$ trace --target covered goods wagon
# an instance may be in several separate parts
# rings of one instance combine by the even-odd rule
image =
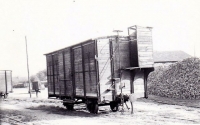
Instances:
[[[147,97],[146,86],[147,82],[146,81],[148,74],[153,68],[153,50],[151,34],[151,28],[134,26],[129,28],[129,36],[118,36],[120,35],[101,37],[87,40],[78,44],[45,54],[46,55],[47,67],[48,97],[55,97],[59,98],[63,100],[63,104],[69,109],[73,109],[74,104],[86,103],[88,110],[92,113],[98,113],[98,106],[109,105],[114,112],[118,109],[118,105],[124,102],[128,101],[128,95],[134,92],[134,77],[138,70],[142,71],[144,75],[145,92],[143,96]]]
[[[3,95],[5,99],[9,93],[12,92],[12,87],[13,89],[12,82],[12,71],[10,70],[0,70],[0,94],[1,98]]]

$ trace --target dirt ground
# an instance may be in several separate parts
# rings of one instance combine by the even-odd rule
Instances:
[[[47,99],[47,89],[41,91],[37,98],[35,93],[32,93],[32,98],[29,98],[28,89],[14,89],[14,93],[10,93],[7,99],[1,99],[0,105],[1,123],[3,125],[17,124],[38,125],[62,125],[66,124],[75,125],[79,124],[83,125],[87,124],[88,125],[134,125],[164,125],[168,124],[169,125],[198,124],[200,125],[200,100],[194,101],[182,100],[168,99],[160,97],[151,96],[150,95],[148,99],[140,98],[134,103],[134,114],[131,114],[131,111],[125,108],[124,112],[119,111],[117,112],[112,112],[109,106],[103,106],[99,108],[99,114],[90,114],[86,109],[84,104],[79,105],[75,105],[75,111],[68,111],[62,104],[61,100],[51,99]],[[129,108],[130,106],[130,102],[128,102]]]

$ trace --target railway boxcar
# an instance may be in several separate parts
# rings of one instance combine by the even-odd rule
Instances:
[[[12,71],[10,70],[0,70],[0,96],[4,96],[5,99],[9,93],[12,92],[12,87],[13,89],[12,84]]]
[[[128,101],[128,95],[134,92],[134,77],[138,70],[142,71],[144,75],[144,80],[145,88],[147,84],[146,80],[149,72],[153,70],[153,51],[151,33],[151,28],[134,26],[128,28],[129,32],[129,36],[118,36],[120,35],[101,37],[87,40],[78,44],[45,54],[46,55],[47,67],[48,93],[49,97],[55,97],[59,98],[63,100],[63,104],[69,109],[73,109],[74,104],[86,103],[88,110],[92,113],[98,113],[98,106],[109,105],[113,111],[117,111],[118,105],[124,102]],[[146,88],[145,90],[144,96],[147,97]]]

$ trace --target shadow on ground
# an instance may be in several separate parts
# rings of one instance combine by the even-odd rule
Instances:
[[[64,107],[49,105],[50,106],[46,105],[42,105],[35,107],[30,107],[26,109],[35,110],[39,110],[47,112],[49,114],[56,114],[68,116],[72,116],[87,117],[96,117],[102,115],[109,114],[111,111],[110,110],[100,109],[98,113],[99,114],[93,114],[88,112],[90,111],[86,111],[88,110],[83,106],[76,106],[75,105],[74,110],[70,111],[71,110],[68,110]]]

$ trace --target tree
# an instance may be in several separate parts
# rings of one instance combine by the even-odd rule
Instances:
[[[47,77],[47,73],[46,69],[43,70],[38,72],[36,75],[40,81],[45,81]]]
[[[35,81],[35,76],[33,75],[34,76],[30,76],[30,82],[31,82]]]

